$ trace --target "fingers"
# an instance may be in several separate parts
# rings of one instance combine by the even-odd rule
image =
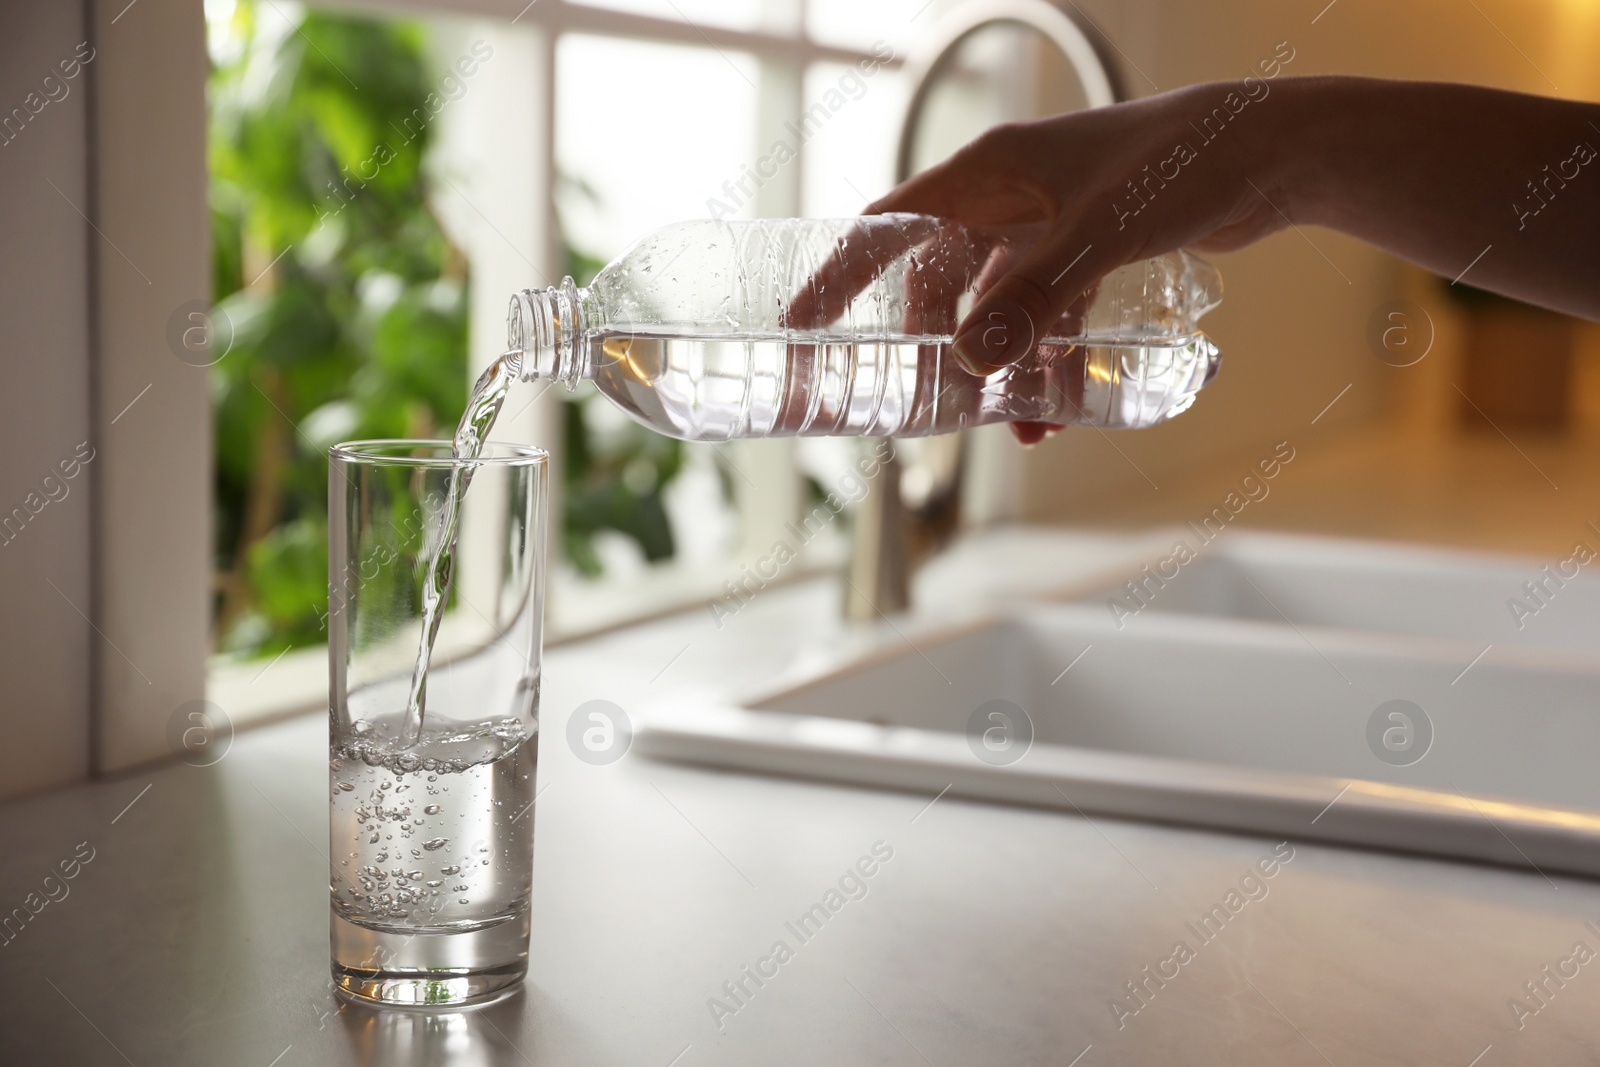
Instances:
[[[902,327],[905,334],[912,336],[950,336],[957,325],[959,300],[971,283],[976,267],[974,255],[977,250],[966,231],[948,226],[927,242],[911,251],[906,261],[903,283],[904,317]]]
[[[1094,245],[1072,230],[1049,235],[1027,253],[1009,272],[980,297],[956,333],[953,342],[956,356],[972,374],[986,374],[1017,361],[1034,348],[1085,290],[1115,264],[1095,255]]]
[[[1047,423],[1031,421],[1019,421],[1008,424],[1011,431],[1021,445],[1025,447],[1032,447],[1047,437],[1059,431],[1062,427]]]
[[[868,216],[904,212],[928,214],[939,216],[953,216],[961,214],[960,190],[967,184],[961,173],[962,169],[958,155],[935,165],[912,176],[863,209],[863,214]]]
[[[954,219],[969,225],[995,225],[1046,220],[1055,216],[1055,198],[1038,172],[1040,164],[1037,151],[1024,139],[1008,134],[1003,126],[986,131],[943,161],[911,177],[865,209],[864,214],[910,212]]]
[[[1028,251],[1041,235],[1042,231],[1029,240],[994,239],[973,286],[973,299],[980,299],[1012,270],[1022,262]],[[991,232],[985,232],[983,236],[988,237]]]
[[[880,217],[868,216],[860,219],[840,238],[821,265],[814,269],[787,304],[780,319],[784,329],[819,330],[838,319],[861,291],[865,289],[899,256],[919,240],[921,235],[913,233],[905,225]]]

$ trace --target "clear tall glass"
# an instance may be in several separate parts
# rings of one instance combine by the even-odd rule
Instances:
[[[391,1004],[456,1004],[482,999],[520,980],[527,967],[546,531],[547,455],[532,447],[489,443],[475,460],[455,459],[449,441],[356,441],[329,450],[330,835],[331,951],[335,985],[350,995]],[[459,493],[458,540],[447,562],[447,596],[429,662],[422,715],[408,717],[408,701],[424,638],[424,583],[452,493]]]

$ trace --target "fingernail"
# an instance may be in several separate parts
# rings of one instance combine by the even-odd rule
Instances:
[[[979,377],[986,377],[995,370],[981,360],[975,359],[968,343],[967,335],[957,335],[953,342],[953,353],[957,362],[968,374]]]
[[[953,339],[953,347],[957,358],[968,371],[976,375],[987,375],[1012,362],[1025,350],[1031,339],[1026,329],[1019,330],[1014,323],[1014,313],[998,311],[988,312],[982,320],[966,324]]]

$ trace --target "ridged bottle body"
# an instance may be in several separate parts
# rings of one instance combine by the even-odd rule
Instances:
[[[922,436],[1015,419],[1122,429],[1153,425],[1185,410],[1218,368],[1219,356],[1196,322],[1221,299],[1215,270],[1180,252],[1117,270],[1041,337],[1023,361],[983,378],[966,372],[952,357],[951,337],[984,280],[1025,249],[1037,230],[976,231],[925,216],[889,215],[850,220],[697,221],[668,227],[643,239],[597,275],[591,286],[519,293],[511,305],[512,349],[522,351],[522,377],[590,378],[601,391],[643,424],[683,440],[720,441],[744,437],[809,435]]]

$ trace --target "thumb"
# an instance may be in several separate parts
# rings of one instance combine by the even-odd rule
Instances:
[[[952,339],[957,359],[973,374],[986,375],[1023,357],[1050,331],[1075,298],[1115,264],[1105,263],[1079,233],[1048,234],[978,299]]]

